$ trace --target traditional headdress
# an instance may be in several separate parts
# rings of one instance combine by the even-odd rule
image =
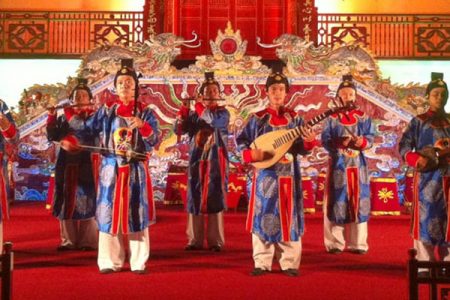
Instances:
[[[271,85],[280,83],[285,85],[286,87],[286,92],[290,91],[289,90],[289,84],[288,79],[283,73],[283,64],[279,63],[272,65],[272,71],[270,75],[268,77],[266,83],[266,90],[268,90]]]
[[[215,84],[219,89],[220,91],[220,86],[218,81],[214,79],[214,72],[204,72],[205,80],[202,84],[199,91],[202,96],[207,85]]]
[[[347,87],[354,89],[356,92],[356,87],[353,81],[353,79],[352,75],[348,74],[349,75],[343,75],[342,77],[342,81],[339,86],[336,93],[340,92],[338,91],[344,88],[349,88]]]
[[[89,99],[91,99],[93,98],[92,93],[90,89],[87,84],[87,79],[83,78],[77,78],[78,83],[77,84],[72,91],[69,96],[69,100],[72,101],[74,100],[75,91],[79,90],[83,90],[87,91],[88,95],[89,95]]]
[[[443,82],[444,74],[442,73],[438,73],[432,72],[431,75],[431,80],[426,89],[426,97],[429,97],[430,92],[435,88],[444,88],[445,90],[445,101],[447,101],[448,97],[448,90],[447,85],[444,80]]]

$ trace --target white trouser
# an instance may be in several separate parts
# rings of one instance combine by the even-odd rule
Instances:
[[[97,231],[98,233],[97,224],[94,218],[84,220],[72,220],[74,219],[62,220],[60,222],[60,226],[61,246],[67,246],[73,248],[78,248],[89,247],[95,249],[97,248],[98,238]]]
[[[293,269],[298,269],[300,265],[302,248],[301,238],[297,241],[284,242],[272,243],[264,241],[258,236],[252,233],[253,258],[255,264],[255,268],[259,268],[270,271],[272,268],[272,264],[274,256],[278,259],[280,266],[282,270]]]
[[[332,249],[338,249],[342,251],[345,249],[346,243],[348,248],[354,250],[361,250],[368,251],[369,247],[367,242],[368,232],[368,222],[359,223],[337,224],[330,222],[328,218],[325,213],[324,218],[324,242],[326,250],[328,251]]]
[[[100,270],[105,269],[111,269],[118,271],[123,267],[125,260],[125,246],[123,241],[124,237],[122,233],[120,232],[116,235],[100,232],[99,235],[98,264]],[[130,265],[131,271],[140,270],[145,270],[147,261],[150,253],[150,241],[148,231],[148,227],[142,231],[127,234],[126,237],[128,239],[130,255]]]
[[[442,246],[435,246],[428,244],[422,242],[422,241],[418,240],[414,240],[414,247],[417,251],[417,254],[416,259],[420,261],[432,261],[430,262],[439,261],[450,261],[450,247]],[[437,247],[437,252],[438,256],[436,259],[435,250]]]
[[[208,220],[207,225],[207,239],[208,247],[218,246],[222,248],[225,242],[224,233],[224,227],[223,212],[218,212],[220,213],[208,214],[207,215]],[[188,216],[187,227],[186,232],[188,240],[188,245],[192,245],[200,248],[203,247],[204,233],[204,221],[205,215],[196,215],[189,213]]]

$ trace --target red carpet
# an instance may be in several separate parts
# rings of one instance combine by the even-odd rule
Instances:
[[[126,270],[122,273],[103,275],[99,274],[96,264],[96,252],[56,252],[59,241],[59,228],[57,220],[51,216],[42,203],[15,203],[11,209],[11,220],[4,223],[5,241],[12,241],[15,254],[15,269],[13,275],[13,299],[295,299],[407,299],[406,263],[407,250],[412,244],[409,234],[409,216],[391,217],[373,217],[369,224],[369,253],[363,256],[347,253],[333,255],[325,253],[323,245],[322,214],[307,215],[306,221],[307,231],[303,239],[303,252],[299,278],[290,278],[280,273],[278,265],[274,263],[273,273],[260,277],[252,277],[248,275],[253,266],[251,254],[251,235],[244,231],[245,212],[227,212],[225,216],[226,249],[220,253],[211,253],[207,251],[193,252],[182,251],[186,241],[184,232],[186,215],[181,207],[158,206],[157,224],[150,228],[151,246],[151,256],[148,263],[149,275],[136,275]]]

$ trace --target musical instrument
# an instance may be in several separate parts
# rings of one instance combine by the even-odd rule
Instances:
[[[119,156],[125,157],[128,159],[134,158],[135,159],[145,161],[147,158],[146,154],[133,151],[134,150],[121,151],[117,151],[114,149],[103,147],[84,145],[81,144],[77,146],[80,147],[78,148],[88,151],[93,152],[96,150],[104,151],[108,152],[113,153]],[[53,143],[60,146],[60,142],[55,142]],[[75,152],[73,153],[77,153],[79,152]]]
[[[67,104],[69,105],[65,104],[59,105],[54,106],[46,107],[47,110],[53,109],[57,110],[59,109],[70,108],[83,107],[88,106],[92,106],[95,104],[90,103],[88,104],[71,104],[73,105]]]
[[[294,142],[301,134],[301,127],[312,127],[320,122],[330,115],[341,112],[352,110],[357,107],[352,103],[347,105],[333,108],[313,118],[304,125],[291,129],[285,129],[273,131],[260,136],[250,145],[250,149],[259,149],[268,153],[271,157],[264,160],[252,163],[253,166],[258,169],[269,168],[280,160],[288,151]]]
[[[218,98],[220,99],[207,98],[203,98],[202,101],[212,102],[217,101],[224,101],[227,99]],[[192,98],[182,98],[181,101],[184,102],[195,101],[199,98],[195,98],[191,97]]]
[[[450,138],[442,138],[437,140],[433,146],[427,146],[423,148],[419,151],[416,151],[423,157],[427,158],[426,164],[423,166],[418,166],[417,169],[418,172],[427,172],[436,170],[443,166],[448,166],[448,160],[450,153]]]

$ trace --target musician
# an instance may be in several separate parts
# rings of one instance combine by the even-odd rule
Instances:
[[[297,276],[300,264],[302,247],[301,238],[304,232],[304,218],[300,168],[298,154],[305,155],[318,143],[311,129],[302,127],[302,135],[295,142],[289,151],[283,158],[274,165],[265,169],[254,170],[251,189],[246,229],[252,233],[254,268],[250,275],[255,276],[263,275],[271,271],[274,254],[279,258],[279,263],[283,273],[289,276]],[[289,85],[287,77],[282,73],[282,67],[277,65],[267,79],[266,84],[266,90],[269,101],[268,107],[250,116],[242,132],[238,135],[237,140],[238,147],[242,154],[244,162],[249,163],[263,161],[271,157],[270,152],[259,149],[250,149],[251,144],[256,138],[269,132],[281,129],[291,129],[304,124],[303,118],[293,111],[285,107],[287,93],[289,92]],[[268,141],[269,145],[274,141]]]
[[[6,150],[6,143],[13,144],[17,142],[18,136],[18,132],[14,121],[8,107],[4,101],[0,100],[0,160],[3,162],[0,168],[0,253],[3,253],[3,221],[9,219],[9,214],[7,194],[8,175],[7,171],[7,167],[5,164],[6,160],[4,158]]]
[[[190,111],[188,102],[181,107],[175,125],[175,131],[179,134],[188,134],[190,141],[187,196],[187,204],[188,218],[186,231],[188,240],[185,250],[199,250],[203,248],[204,240],[204,215],[208,216],[206,241],[210,251],[220,252],[225,243],[223,219],[223,211],[226,206],[226,199],[228,176],[228,155],[227,151],[228,129],[230,115],[226,108],[217,104],[220,97],[220,85],[214,78],[214,72],[205,72],[205,82],[200,86],[200,92],[196,100],[194,111]]]
[[[133,60],[124,58],[121,62],[121,67],[114,79],[114,84],[119,100],[103,105],[86,124],[86,129],[100,138],[103,149],[98,191],[96,217],[99,230],[99,241],[98,264],[101,274],[107,274],[121,271],[125,261],[125,246],[123,241],[126,235],[129,245],[131,271],[136,274],[145,274],[150,248],[148,226],[155,221],[155,214],[151,182],[146,153],[158,142],[158,123],[151,109],[138,102],[138,77],[133,68]]]
[[[399,144],[399,150],[406,163],[415,170],[413,184],[414,193],[413,204],[413,214],[411,232],[414,242],[414,247],[417,251],[417,259],[423,261],[435,261],[435,248],[440,255],[437,259],[446,261],[450,260],[449,250],[450,232],[448,218],[450,175],[448,161],[444,151],[448,149],[448,145],[450,134],[450,115],[445,112],[444,108],[448,98],[448,90],[447,85],[443,80],[443,73],[432,73],[431,80],[427,87],[425,96],[428,100],[429,108],[427,112],[413,118],[406,129]]]
[[[324,207],[324,240],[326,251],[332,254],[340,254],[347,246],[352,253],[359,254],[365,254],[368,250],[367,238],[368,234],[368,222],[370,211],[370,187],[367,162],[363,151],[372,146],[374,137],[374,128],[371,118],[359,109],[354,109],[344,114],[334,114],[326,119],[321,136],[322,144],[329,153],[329,166]],[[337,91],[337,99],[345,105],[353,104],[356,99],[356,88],[351,75],[344,75]]]
[[[74,107],[65,108],[63,114],[57,117],[55,107],[49,108],[47,123],[47,140],[60,142],[61,148],[58,154],[55,169],[55,185],[54,194],[49,196],[52,200],[52,214],[59,219],[61,243],[57,248],[58,251],[75,250],[93,250],[97,248],[98,239],[97,226],[95,221],[96,197],[96,190],[94,182],[94,169],[92,161],[95,154],[88,151],[79,149],[71,143],[75,138],[82,144],[91,146],[95,145],[95,138],[83,129],[83,124],[93,116],[93,108],[89,105],[92,99],[92,94],[85,79],[79,79],[78,83],[70,94],[69,98]]]

